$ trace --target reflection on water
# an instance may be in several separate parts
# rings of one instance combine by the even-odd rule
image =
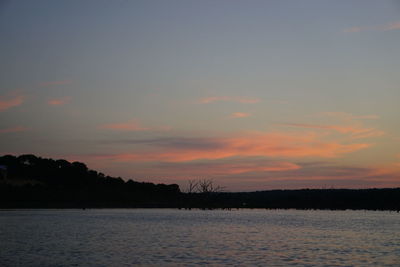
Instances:
[[[400,214],[391,212],[357,211],[322,211],[266,210],[205,211],[197,210],[132,210],[126,209],[100,210],[32,210],[0,211],[0,266],[118,266],[141,265],[166,266],[208,264],[216,265],[289,266],[330,266],[334,265],[379,266],[400,266]]]

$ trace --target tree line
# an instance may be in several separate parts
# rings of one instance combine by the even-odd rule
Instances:
[[[188,180],[186,189],[182,192],[177,184],[157,184],[130,180],[126,181],[119,177],[112,177],[88,168],[83,162],[71,162],[61,159],[57,160],[28,155],[15,156],[5,155],[0,158],[0,208],[98,208],[115,208],[120,207],[139,208],[230,209],[241,208],[296,209],[356,209],[379,210],[400,210],[400,188],[364,189],[312,189],[290,190],[276,190],[249,192],[224,192],[224,188],[216,184],[210,179]]]
[[[131,180],[125,181],[119,177],[112,177],[88,168],[83,162],[69,162],[62,159],[56,160],[29,155],[13,156],[7,155],[0,157],[0,164],[3,170],[0,182],[0,206],[5,207],[9,206],[34,207],[112,207],[116,206],[137,207],[162,207],[175,206],[180,193],[179,185],[174,184],[169,185],[144,182],[138,182]]]

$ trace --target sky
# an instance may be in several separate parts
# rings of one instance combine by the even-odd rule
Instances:
[[[155,183],[177,183],[184,191],[189,179],[211,179],[227,191],[243,191],[308,188],[375,188],[400,186],[400,52],[400,1],[325,1],[189,0],[101,1],[101,0],[0,1],[0,155],[34,154],[41,157],[84,162],[88,167],[112,176]]]

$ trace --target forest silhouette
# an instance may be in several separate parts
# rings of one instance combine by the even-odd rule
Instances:
[[[312,189],[290,190],[276,190],[249,192],[223,192],[223,188],[214,184],[212,180],[188,180],[189,190],[182,192],[177,184],[158,184],[128,180],[112,177],[88,168],[83,162],[71,162],[61,159],[57,160],[38,157],[34,155],[23,155],[19,156],[5,155],[0,158],[0,208],[179,208],[190,209],[194,208],[205,209],[265,208],[270,209],[353,209],[384,210],[400,211],[400,188],[362,189]]]

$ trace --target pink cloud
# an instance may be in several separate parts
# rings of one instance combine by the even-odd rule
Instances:
[[[71,97],[70,97],[66,96],[68,97],[55,98],[49,99],[47,103],[52,106],[59,106],[67,104],[71,99]]]
[[[128,122],[120,123],[107,124],[100,126],[100,128],[113,130],[124,131],[146,131],[151,129],[142,125],[141,124],[138,119],[134,119]]]
[[[381,27],[381,30],[386,31],[395,30],[399,30],[400,28],[400,21],[396,21],[398,22],[392,22],[385,25]]]
[[[25,96],[21,95],[10,94],[6,97],[0,97],[0,111],[3,111],[13,107],[21,105],[24,101],[25,100]]]
[[[126,162],[149,162],[153,161],[170,162],[187,162],[197,160],[214,160],[235,157],[273,157],[296,158],[312,157],[331,158],[336,157],[370,147],[371,144],[365,143],[342,144],[338,142],[321,140],[322,136],[314,133],[297,134],[279,133],[255,133],[242,136],[223,138],[209,138],[209,145],[205,145],[207,140],[202,140],[204,145],[198,146],[181,146],[183,145],[162,146],[155,149],[134,152],[100,155],[94,156],[99,159],[105,159]]]
[[[325,112],[320,115],[327,116],[343,120],[348,121],[363,119],[373,120],[378,119],[379,119],[379,116],[374,114],[366,115],[355,115],[350,113],[342,112]]]
[[[274,172],[294,170],[301,168],[299,165],[289,162],[276,162],[260,164],[259,162],[247,162],[243,163],[232,163],[222,164],[214,168],[205,168],[205,174],[208,173],[216,175],[217,174],[224,174],[222,175],[231,174],[239,174],[253,172]]]
[[[39,83],[39,86],[45,87],[49,86],[60,85],[70,84],[73,82],[70,80],[63,80],[61,81],[51,81],[43,82]]]
[[[28,128],[20,126],[16,126],[16,127],[7,128],[3,129],[0,129],[0,133],[11,133],[20,132],[27,131],[28,129]]]
[[[257,103],[261,101],[262,100],[258,98],[244,97],[240,97],[220,96],[216,96],[214,97],[209,97],[201,98],[199,101],[200,103],[205,104],[216,102],[233,102],[247,104],[253,104]]]
[[[133,131],[131,132],[140,131],[150,131],[165,132],[169,131],[173,128],[171,127],[166,125],[155,127],[151,127],[145,126],[137,119],[133,119],[127,122],[115,123],[101,125],[100,128],[118,131],[128,131],[126,132]]]
[[[173,175],[177,175],[182,176],[182,175],[189,176],[193,175],[206,177],[212,175],[212,176],[235,175],[248,173],[263,172],[275,172],[290,171],[298,169],[302,167],[297,164],[285,161],[234,161],[232,162],[211,162],[195,163],[197,162],[186,164],[187,163],[179,164],[169,164],[161,166],[154,165],[156,166],[160,175],[168,173],[173,173]]]
[[[251,116],[251,113],[237,112],[233,113],[232,113],[230,117],[233,118],[243,118]]]
[[[343,30],[343,32],[348,33],[352,33],[364,31],[384,31],[399,30],[400,28],[400,21],[394,21],[396,22],[391,22],[384,25],[375,26],[367,27],[361,27],[357,26],[349,28]]]
[[[372,128],[365,128],[359,125],[321,125],[309,124],[291,123],[287,123],[285,124],[281,124],[279,125],[293,127],[307,128],[318,129],[333,130],[340,133],[345,134],[351,134],[352,139],[353,138],[365,138],[382,136],[385,132]]]
[[[283,182],[287,181],[291,184],[297,181],[302,181],[311,184],[315,184],[317,182],[324,184],[333,182],[347,188],[352,187],[352,188],[369,187],[368,184],[376,186],[387,187],[388,185],[392,186],[396,183],[399,187],[399,182],[398,178],[399,172],[387,169],[377,167],[363,168],[352,166],[326,166],[304,167],[296,170],[289,172],[284,171],[280,173],[260,175],[255,181],[263,181],[267,180],[271,182],[275,181],[279,182]]]
[[[333,114],[341,119],[346,118],[347,124],[328,125],[308,124],[280,124],[284,126],[303,128],[307,131],[271,132],[249,132],[230,136],[211,138],[188,138],[170,137],[139,140],[125,140],[130,144],[141,144],[138,148],[132,150],[132,145],[114,153],[86,155],[86,159],[90,162],[113,162],[133,164],[138,172],[146,176],[150,173],[164,176],[169,174],[173,177],[182,177],[189,175],[198,175],[205,176],[214,175],[220,177],[226,175],[239,176],[244,174],[251,175],[274,172],[278,175],[277,181],[286,179],[296,180],[296,176],[290,173],[300,171],[304,168],[299,164],[290,161],[309,159],[317,160],[329,158],[338,158],[371,147],[372,143],[364,142],[355,142],[356,139],[382,135],[384,132],[371,128],[363,127],[361,123],[353,119],[376,119],[376,115],[356,116],[346,113]],[[146,127],[140,124],[138,120],[133,120],[127,123],[103,125],[103,128],[118,130],[154,130],[154,128]],[[306,178],[302,176],[299,180],[306,179],[310,180],[330,179],[335,176],[344,177],[343,173],[332,172],[332,177],[317,173]],[[285,171],[287,176],[278,176]],[[274,180],[274,176],[269,176],[270,181]],[[335,132],[340,134],[330,134]]]
[[[399,162],[400,158],[400,154],[396,154],[398,155],[395,155],[396,161],[396,162],[392,164],[396,167],[394,168],[399,168],[400,171],[400,160]]]
[[[359,32],[363,30],[363,28],[359,27],[353,27],[345,29],[344,28],[343,32],[350,33]]]

